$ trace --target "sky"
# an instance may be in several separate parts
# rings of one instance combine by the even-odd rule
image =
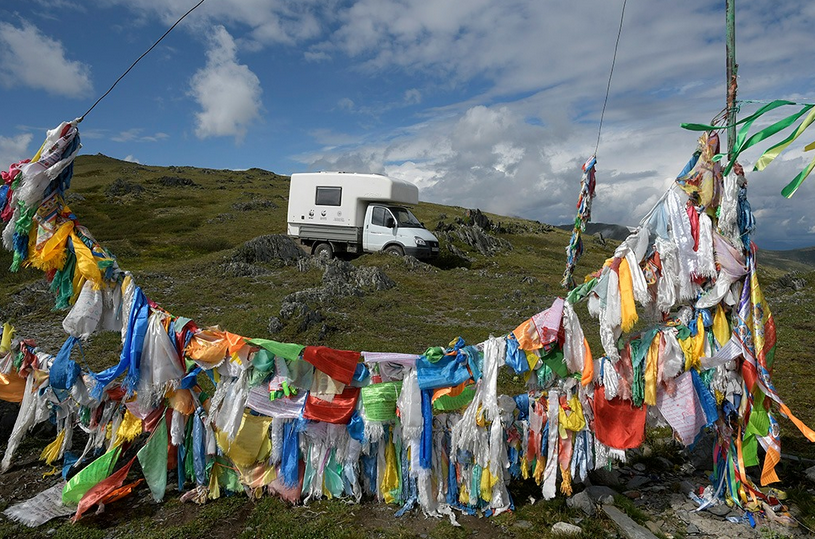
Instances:
[[[79,125],[84,152],[152,165],[182,165],[222,169],[262,168],[281,174],[318,170],[378,172],[417,183],[421,200],[559,224],[573,221],[583,162],[594,153],[623,2],[619,0],[206,0],[131,70]],[[597,190],[591,221],[635,226],[664,192],[696,148],[697,133],[680,129],[681,122],[708,123],[725,105],[725,29],[724,0],[630,0],[627,6],[597,154]],[[196,0],[4,0],[0,5],[0,168],[35,154],[49,128],[81,116]],[[814,48],[815,4],[809,0],[741,0],[735,5],[739,99],[760,101],[778,99],[815,104]],[[815,126],[763,172],[748,172],[748,196],[759,226],[754,238],[762,249],[788,249],[815,245],[815,179],[808,179],[790,200],[779,192],[813,157],[802,148],[815,139]],[[740,160],[748,171],[761,151],[743,153]],[[760,105],[744,103],[739,114],[744,117]]]

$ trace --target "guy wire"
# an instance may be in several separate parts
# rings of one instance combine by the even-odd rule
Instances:
[[[175,22],[155,43],[133,62],[130,66],[113,84],[82,116],[78,118],[77,122],[81,122],[96,106],[99,102],[107,96],[113,89],[130,71],[138,62],[155,48],[179,23],[203,3],[206,0],[200,0],[197,4],[190,9]]]
[[[594,156],[596,157],[599,146],[604,116],[609,96],[611,83],[619,44],[623,25],[625,9],[627,0],[623,0],[619,27],[614,49],[613,57],[610,71],[603,105],[598,129],[598,133]]]

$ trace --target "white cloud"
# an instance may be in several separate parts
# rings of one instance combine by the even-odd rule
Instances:
[[[416,88],[412,88],[404,91],[404,98],[405,104],[412,105],[421,103],[422,99],[422,95],[420,90]]]
[[[304,58],[309,62],[322,62],[331,60],[331,56],[327,53],[323,51],[308,51],[304,53]]]
[[[237,48],[234,40],[224,27],[216,26],[210,40],[210,48],[207,54],[207,63],[205,67],[197,71],[190,83],[191,88],[190,92],[203,110],[196,114],[196,136],[201,139],[216,136],[233,136],[238,142],[244,138],[248,126],[258,118],[262,109],[261,97],[262,91],[259,78],[245,65],[239,64],[237,60]]]
[[[68,0],[32,0],[37,4],[44,8],[41,12],[43,17],[56,18],[52,13],[57,10],[66,9],[83,13],[88,12],[84,5]]]
[[[124,161],[138,164],[142,164],[141,163],[134,155],[130,154],[123,159]]]
[[[23,22],[20,28],[6,22],[0,22],[0,84],[8,88],[19,86],[46,91],[50,94],[74,98],[81,98],[90,95],[93,89],[90,77],[90,68],[86,64],[68,59],[62,43],[41,33],[37,27],[27,22]]]
[[[341,110],[352,111],[356,108],[354,101],[347,97],[343,97],[337,102],[338,106]]]
[[[112,141],[125,143],[134,142],[157,142],[169,138],[168,134],[162,132],[158,132],[151,135],[142,135],[143,129],[141,128],[132,128],[121,132],[111,137],[110,137]]]
[[[8,165],[33,156],[29,154],[28,148],[34,136],[30,133],[25,133],[12,137],[8,137],[0,136],[0,168],[7,171]]]
[[[242,27],[241,38],[248,50],[258,50],[266,46],[283,44],[292,45],[318,37],[325,29],[325,18],[330,16],[336,9],[337,0],[313,0],[291,1],[269,0],[220,0],[217,2],[205,3],[184,21],[185,25],[199,31],[207,31],[209,26],[213,21],[219,24]],[[157,16],[168,26],[172,24],[192,6],[188,0],[104,0],[105,3],[122,5],[138,14],[148,14]]]

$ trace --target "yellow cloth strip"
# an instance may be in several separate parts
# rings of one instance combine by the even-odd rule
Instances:
[[[651,406],[656,405],[657,391],[657,384],[659,357],[659,350],[661,338],[661,333],[657,332],[650,345],[647,354],[644,375],[645,386],[644,397],[645,403]]]
[[[621,258],[619,269],[619,284],[621,303],[621,317],[622,321],[621,325],[623,332],[630,332],[638,320],[634,298],[632,277],[630,268],[626,258]]]
[[[763,170],[768,165],[784,150],[802,134],[813,121],[815,121],[815,107],[807,115],[792,135],[779,144],[770,148],[759,158],[754,167],[754,170],[759,171]]]
[[[96,260],[91,251],[79,238],[73,231],[71,236],[76,257],[76,273],[79,274],[87,280],[91,281],[96,290],[100,289],[103,283],[103,279]],[[76,277],[73,279],[76,281]]]
[[[45,461],[47,465],[51,465],[54,461],[58,459],[65,437],[65,428],[58,433],[58,434],[53,442],[52,442],[43,449],[40,455],[40,459]]]
[[[397,466],[397,461],[395,447],[392,441],[388,440],[385,450],[385,470],[382,477],[380,488],[380,492],[385,502],[389,504],[394,503],[396,499],[394,493],[399,487],[399,474]]]
[[[53,269],[60,270],[63,268],[66,257],[66,245],[67,239],[72,233],[74,226],[73,221],[67,221],[61,225],[51,237],[38,249],[30,246],[28,264],[43,271],[48,271]],[[32,226],[32,237],[36,237],[36,228]]]
[[[728,342],[732,335],[726,315],[720,303],[716,309],[713,322],[712,329],[715,338],[719,345],[723,346]]]
[[[143,432],[143,422],[128,410],[126,410],[123,417],[122,421],[119,426],[116,433],[115,443],[117,446],[133,440]]]
[[[14,332],[14,328],[12,327],[10,323],[6,322],[3,325],[3,331],[2,338],[0,341],[0,354],[4,354],[9,352],[11,348],[11,343]]]
[[[219,447],[223,450],[225,455],[231,459],[237,466],[247,468],[266,459],[272,450],[268,432],[272,419],[264,416],[254,416],[244,412],[239,429],[234,439],[230,443],[227,432],[217,431],[215,436]]]

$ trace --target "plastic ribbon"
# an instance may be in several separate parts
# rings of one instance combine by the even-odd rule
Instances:
[[[70,389],[81,372],[79,365],[70,358],[73,347],[79,342],[76,337],[70,336],[65,342],[61,348],[54,361],[49,372],[49,380],[50,384],[53,388],[66,390]]]
[[[738,156],[744,151],[765,139],[787,128],[805,113],[811,110],[815,105],[806,105],[799,111],[759,131],[747,139],[747,134],[756,116],[773,109],[770,104],[757,111],[755,117],[746,122],[738,134],[734,145],[732,157],[723,173],[727,175],[737,161]]]
[[[94,486],[104,479],[109,476],[119,457],[121,448],[117,446],[111,449],[95,460],[69,480],[63,491],[62,500],[65,505],[74,505],[78,504],[82,497]]]
[[[156,502],[161,502],[164,497],[167,481],[168,437],[165,413],[163,414],[160,422],[142,448],[138,451],[137,456],[152,496]]]
[[[290,487],[297,485],[299,478],[299,470],[300,450],[298,440],[298,434],[296,431],[296,426],[294,421],[287,421],[284,425],[283,447],[281,453],[281,461],[280,472],[285,486]]]
[[[787,185],[782,190],[782,195],[788,198],[792,197],[799,187],[812,171],[815,167],[815,158],[813,158],[809,165],[803,170]],[[815,149],[815,143],[807,145],[804,149],[804,151],[810,151]]]
[[[148,325],[149,307],[147,300],[140,287],[135,288],[124,340],[119,364],[93,375],[97,383],[92,392],[93,398],[100,399],[103,390],[122,373],[127,372],[123,385],[129,391],[134,390],[139,377],[139,366]]]

